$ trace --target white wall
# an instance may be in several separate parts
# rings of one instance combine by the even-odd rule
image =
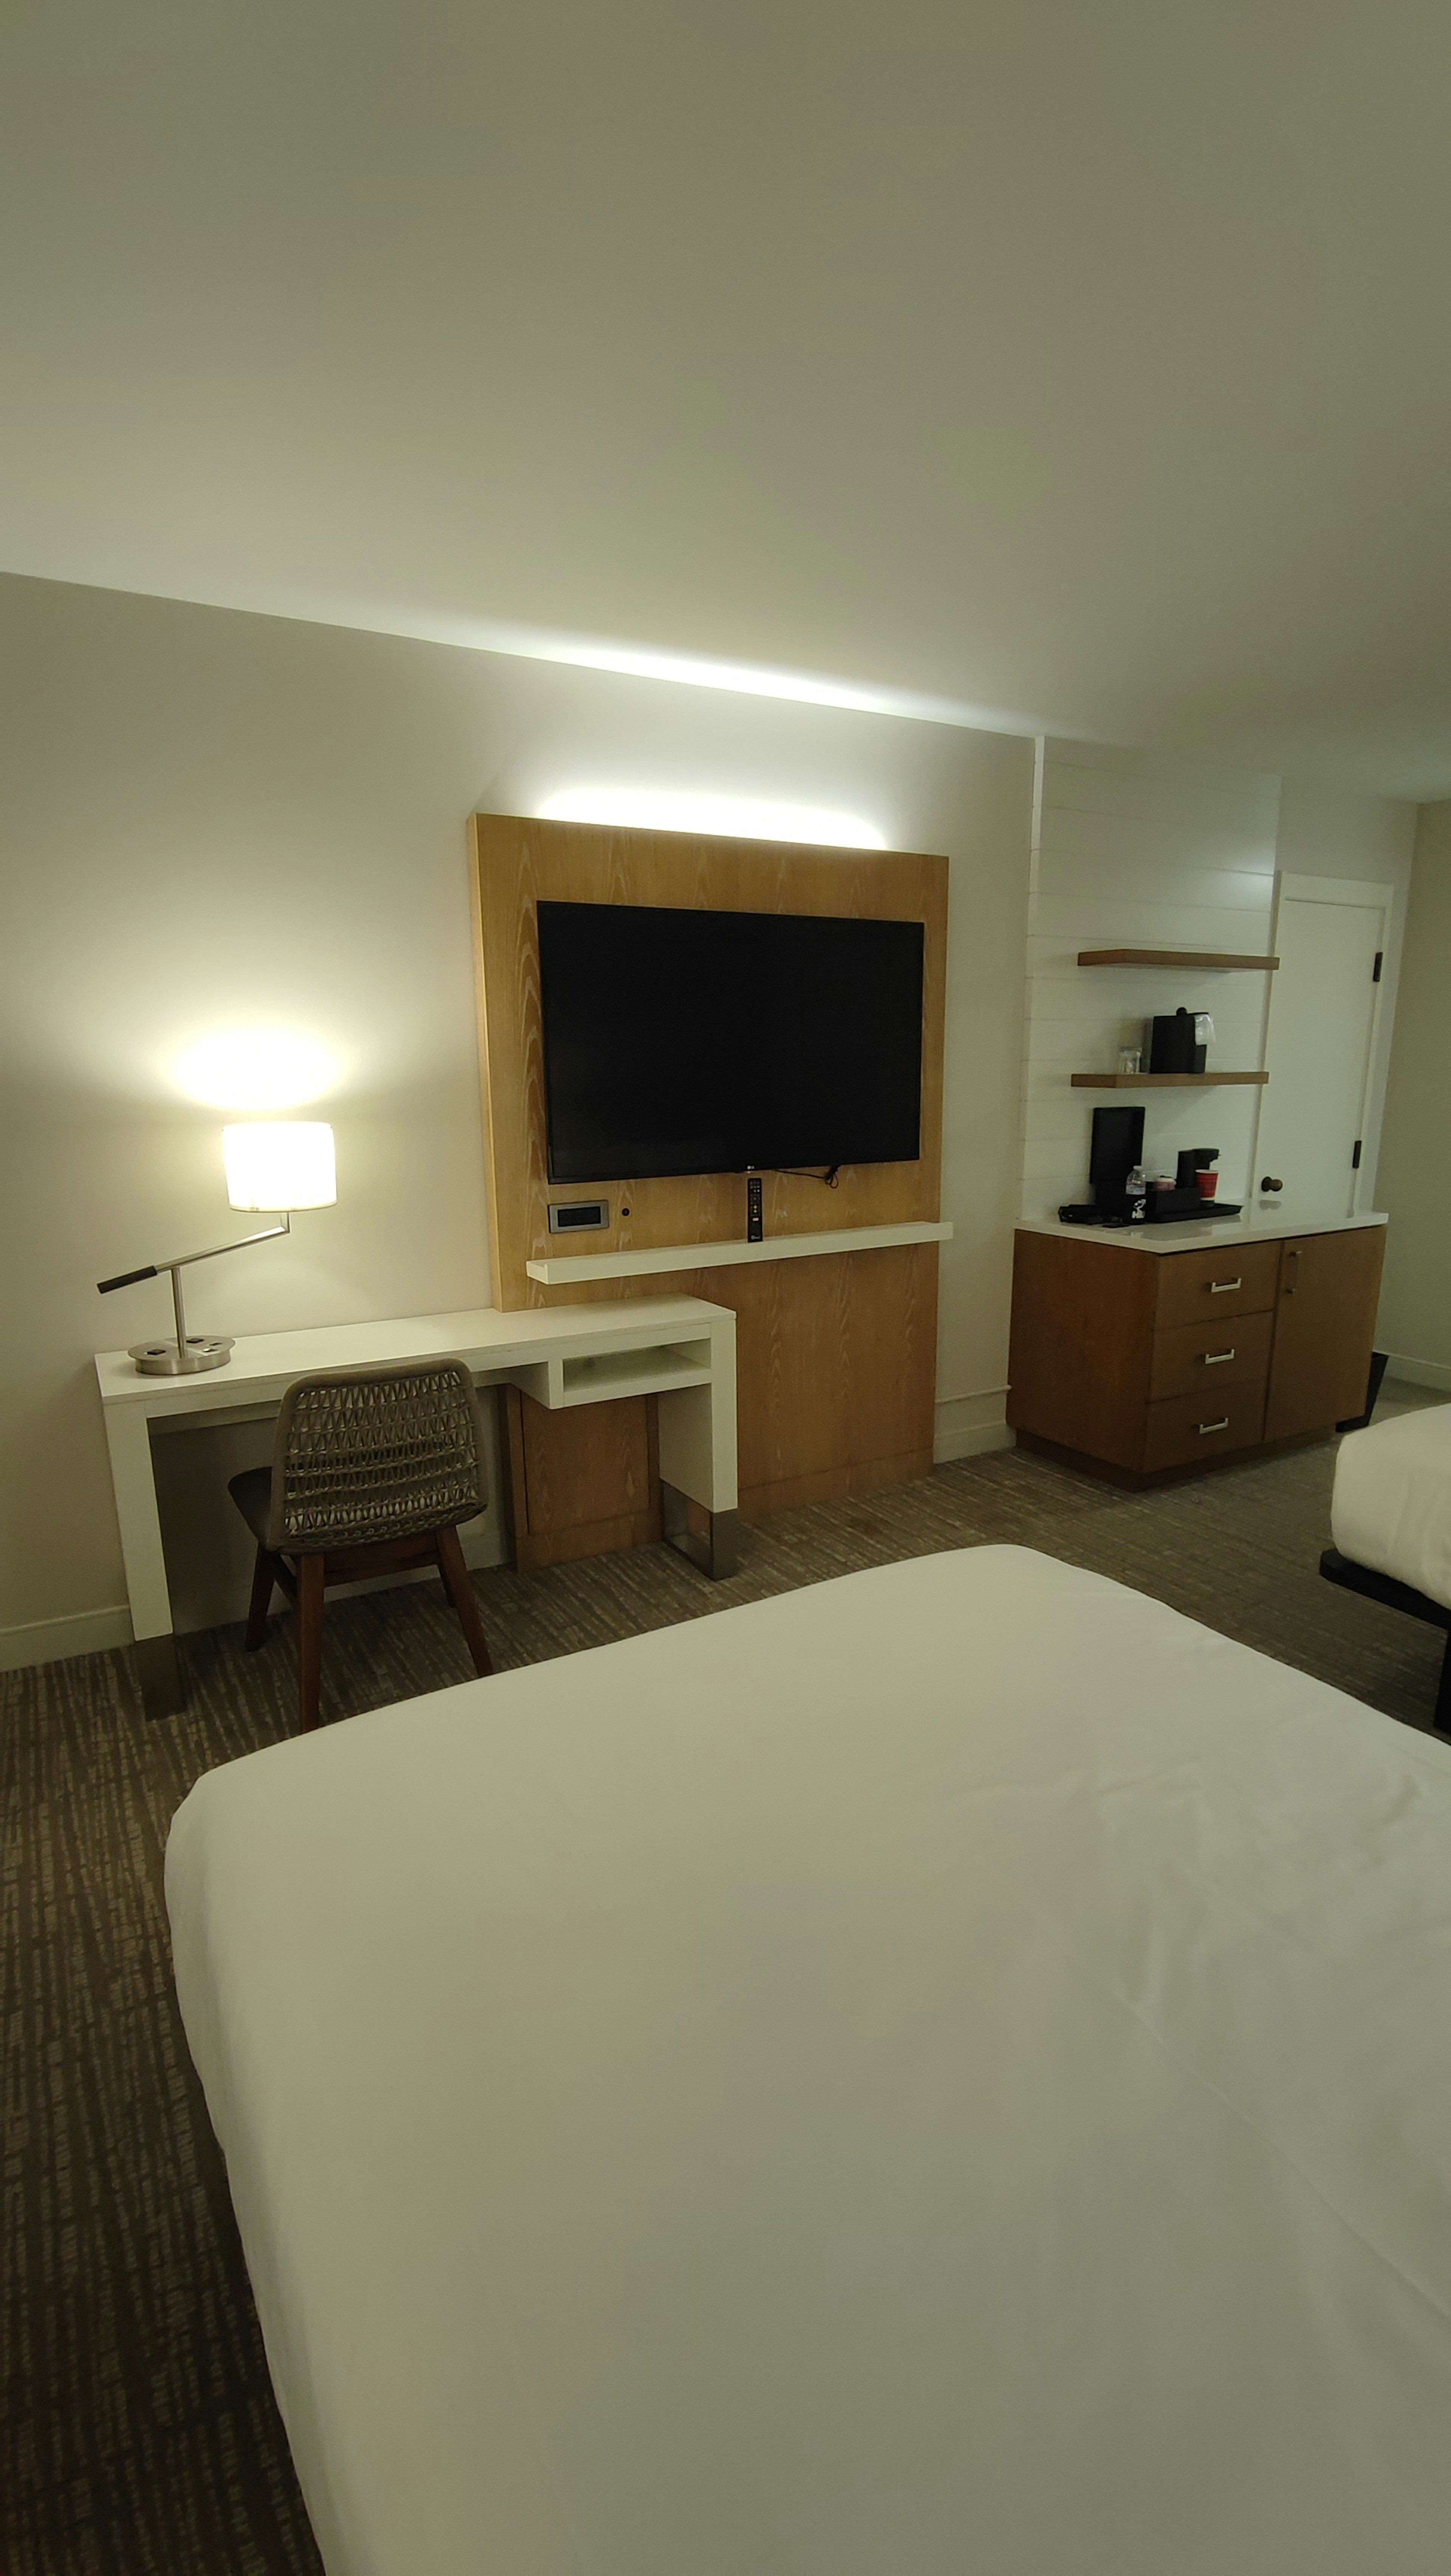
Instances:
[[[1393,1374],[1451,1393],[1451,1092],[1451,803],[1441,802],[1421,810],[1381,1148],[1380,1197],[1390,1219],[1379,1331]]]
[[[1140,1044],[1146,1017],[1183,1007],[1212,1012],[1217,1027],[1210,1062],[1250,1070],[1262,1063],[1266,977],[1244,973],[1206,975],[1078,968],[1080,947],[1124,945],[1206,947],[1244,953],[1268,953],[1281,782],[1273,776],[1208,768],[1175,759],[1049,740],[1042,746],[1036,817],[1023,1087],[1024,1215],[1049,1217],[1063,1200],[1086,1198],[1092,1110],[1116,1096],[1071,1089],[1072,1072],[1114,1069],[1120,1045]],[[1222,1195],[1245,1197],[1256,1108],[1252,1090],[1146,1094],[1145,1161],[1149,1171],[1172,1171],[1181,1147],[1219,1146]]]
[[[341,1064],[336,1092],[316,1105],[338,1131],[339,1206],[299,1220],[293,1238],[190,1273],[193,1325],[239,1332],[482,1304],[489,1294],[464,833],[473,806],[529,812],[554,788],[591,781],[714,788],[859,811],[896,847],[947,851],[952,863],[943,1211],[958,1233],[943,1253],[937,1450],[943,1458],[1001,1442],[1013,1216],[1083,1191],[1091,1096],[1068,1089],[1068,1070],[1108,1061],[1147,1011],[1183,1002],[1216,1011],[1220,1060],[1251,1044],[1259,984],[1092,976],[1066,962],[1080,943],[1261,944],[1274,867],[1407,882],[1413,813],[1404,806],[1114,750],[1047,744],[1035,808],[1032,746],[1022,740],[653,682],[366,634],[9,577],[0,581],[0,1195],[7,1221],[0,1303],[0,1664],[117,1641],[127,1634],[116,1532],[89,1353],[165,1328],[162,1283],[99,1299],[97,1277],[246,1229],[224,1202],[217,1111],[183,1097],[173,1067],[186,1042],[220,1025],[285,1022],[332,1046]],[[246,1547],[222,1491],[224,1472],[258,1454],[255,1431],[177,1439],[163,1465],[178,1616],[188,1626],[240,1614]],[[1248,1178],[1244,1096],[1196,1094],[1150,1125],[1151,1160],[1202,1136],[1225,1147],[1227,1190]],[[1031,857],[1035,911],[1025,1039],[1023,976]]]
[[[1080,947],[1178,946],[1269,953],[1277,871],[1385,881],[1395,890],[1379,1045],[1363,1168],[1374,1175],[1416,816],[1413,806],[1258,773],[1213,767],[1171,756],[1048,740],[1040,748],[1035,810],[1022,1091],[1024,1216],[1048,1217],[1062,1200],[1086,1198],[1091,1113],[1116,1095],[1072,1090],[1071,1072],[1114,1068],[1119,1046],[1140,1043],[1145,1018],[1180,1007],[1212,1013],[1217,1028],[1210,1064],[1251,1071],[1263,1067],[1269,978],[1249,973],[1188,974],[1078,968]],[[1222,1197],[1252,1203],[1258,1089],[1146,1094],[1145,1166],[1172,1173],[1179,1149],[1198,1144],[1219,1147]]]
[[[0,579],[0,1017],[0,1200],[8,1220],[0,1315],[0,1663],[113,1642],[127,1634],[116,1532],[89,1353],[165,1328],[164,1282],[98,1298],[96,1278],[245,1230],[224,1201],[217,1111],[180,1096],[172,1067],[184,1044],[214,1027],[278,1021],[316,1035],[340,1058],[337,1091],[316,1106],[338,1133],[339,1206],[298,1220],[293,1237],[188,1274],[192,1328],[245,1332],[483,1304],[489,1292],[464,831],[472,807],[530,812],[550,789],[591,780],[715,788],[860,811],[897,847],[947,851],[952,863],[943,1212],[959,1230],[942,1263],[939,1453],[1002,1440],[1032,768],[1029,742],[47,583]],[[222,1470],[255,1453],[255,1433],[177,1440],[168,1451],[169,1529],[181,1625],[239,1614],[244,1545],[221,1491]]]

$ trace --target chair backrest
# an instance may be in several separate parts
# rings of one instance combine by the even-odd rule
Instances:
[[[466,1364],[458,1358],[444,1357],[358,1370],[321,1373],[295,1382],[284,1394],[274,1444],[268,1542],[272,1548],[312,1551],[381,1543],[466,1521],[489,1502],[484,1430],[479,1400]]]

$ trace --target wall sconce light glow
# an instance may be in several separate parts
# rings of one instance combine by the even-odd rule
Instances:
[[[280,1212],[335,1205],[336,1201],[335,1151],[332,1126],[321,1122],[259,1121],[225,1126],[222,1131],[224,1162],[230,1206],[247,1211]]]
[[[886,838],[876,826],[853,814],[783,802],[704,793],[599,786],[571,788],[552,795],[539,808],[540,818],[626,827],[864,849],[886,849]]]
[[[212,1033],[189,1046],[173,1064],[174,1079],[189,1096],[210,1107],[239,1111],[285,1110],[310,1102],[333,1088],[340,1070],[336,1059],[323,1044],[303,1034],[281,1030],[233,1030]]]

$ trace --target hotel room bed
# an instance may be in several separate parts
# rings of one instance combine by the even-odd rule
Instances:
[[[279,2400],[329,2576],[1323,2576],[1443,2576],[1451,2515],[1451,1767],[1446,1748],[1109,1582],[1017,1548],[978,1548],[895,1565],[433,1696],[235,1762],[204,1777],[175,1818],[166,1867],[182,2013],[224,2153]]]
[[[1321,1556],[1321,1572],[1331,1581],[1406,1612],[1441,1629],[1451,1629],[1451,1407],[1435,1405],[1346,1435],[1339,1446],[1332,1499],[1332,1547]],[[1451,1733],[1451,1642],[1447,1641],[1433,1722],[1442,1733]]]

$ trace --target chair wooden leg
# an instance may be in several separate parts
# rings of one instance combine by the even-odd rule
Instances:
[[[494,1668],[473,1589],[464,1560],[456,1528],[448,1527],[435,1532],[435,1543],[442,1577],[464,1632],[477,1674],[481,1677],[493,1675]]]
[[[322,1554],[302,1554],[297,1561],[299,1622],[298,1631],[300,1718],[302,1731],[315,1730],[319,1721],[321,1659],[325,1563]]]
[[[256,1556],[244,1644],[249,1651],[256,1651],[265,1642],[271,1597],[276,1584],[276,1562],[270,1551],[259,1543]]]

